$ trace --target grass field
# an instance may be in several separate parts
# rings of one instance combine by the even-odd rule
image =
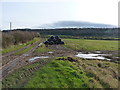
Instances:
[[[65,47],[72,48],[70,49],[77,50],[84,50],[88,51],[101,50],[116,51],[118,50],[118,41],[106,40],[92,40],[78,39],[65,39],[63,40],[65,43]]]

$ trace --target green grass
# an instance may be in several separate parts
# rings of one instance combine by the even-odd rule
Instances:
[[[20,45],[13,45],[2,50],[0,53],[4,54],[7,53],[17,50],[24,47],[26,45],[22,44],[18,44]]]
[[[52,50],[48,48],[43,44],[43,45],[36,49],[35,52],[37,53],[41,53],[45,52],[52,51]]]
[[[36,46],[37,45],[33,45],[23,50],[16,53],[13,54],[15,55],[20,55],[26,53],[32,49],[32,48]]]
[[[25,86],[25,88],[86,88],[90,87],[89,84],[90,82],[88,81],[92,80],[92,78],[88,78],[82,68],[80,68],[76,67],[73,63],[68,61],[64,61],[60,60],[61,61],[54,60],[53,61],[44,67],[40,70],[35,73],[31,79]]]
[[[105,50],[114,51],[118,50],[118,41],[114,41],[110,40],[111,41],[105,40],[92,40],[78,39],[64,39],[65,45],[65,47],[72,48],[70,49],[77,50],[84,50],[88,51],[101,50]]]
[[[23,44],[26,45],[26,46],[30,44],[32,44],[37,41],[42,39],[39,38],[34,38],[34,39],[26,43]]]
[[[26,43],[21,43],[17,45],[13,45],[9,47],[5,48],[1,51],[0,52],[1,53],[3,54],[8,53],[14,51],[15,51],[26,46],[30,44],[32,44],[40,39],[38,38],[34,38],[33,40],[29,41]]]

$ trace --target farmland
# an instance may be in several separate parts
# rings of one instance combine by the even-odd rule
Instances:
[[[2,55],[2,76],[3,74],[2,84],[3,88],[116,88],[118,87],[119,79],[118,81],[119,76],[118,69],[119,69],[118,64],[119,66],[118,49],[118,40],[113,39],[103,40],[105,39],[100,40],[96,40],[80,38],[79,37],[77,38],[74,36],[61,35],[62,40],[66,44],[62,45],[48,45],[48,47],[46,47],[43,43],[46,39],[52,35],[49,35],[39,37],[41,36],[36,32],[29,32],[27,31],[26,33],[34,35],[29,37],[25,37],[24,31],[20,31],[16,32],[17,31],[13,32],[10,32],[13,36],[9,36],[9,33],[5,33],[5,38],[9,37],[14,39],[14,42],[8,41],[10,42],[3,42],[6,43],[11,43],[6,45],[8,47],[4,47],[1,51]],[[96,59],[89,59],[77,57],[76,56],[79,52],[83,54],[100,54],[107,55],[104,60]],[[20,34],[24,36],[18,38]],[[18,36],[16,34],[14,37],[14,32],[18,34]],[[108,58],[109,60],[105,59]],[[18,39],[16,39],[17,36]],[[21,40],[24,39],[26,40]]]
[[[78,50],[76,51],[81,50],[88,51],[101,50],[105,50],[103,51],[107,50],[112,51],[117,51],[118,49],[118,41],[106,40],[94,40],[80,39],[64,39],[65,43],[66,41],[65,46],[74,50]]]
[[[115,21],[119,18],[115,16],[120,9],[120,0],[111,0],[107,1],[99,0],[93,0],[89,1],[85,0],[41,0],[36,0],[33,2],[26,0],[23,2],[15,2],[11,0],[8,0],[10,2],[6,2],[7,0],[1,0],[0,4],[1,8],[0,10],[2,16],[0,19],[2,20],[0,24],[0,84],[0,90],[19,89],[34,89],[32,90],[46,89],[51,90],[58,89],[62,90],[62,89],[95,90],[120,90],[120,73],[119,75],[120,67],[120,58],[119,49],[120,51],[119,43],[120,39],[119,35],[120,27],[120,23]]]
[[[25,43],[18,49],[20,49],[28,45],[30,45],[29,47],[21,51],[21,50],[14,53],[10,56],[8,57],[17,57],[21,55],[27,55],[29,56],[24,56],[22,61],[20,62],[20,66],[15,69],[3,79],[2,84],[3,82],[3,88],[117,88],[118,86],[118,76],[119,78],[118,71],[118,64],[114,62],[112,62],[105,60],[89,60],[81,58],[75,57],[76,52],[82,51],[86,52],[103,51],[104,54],[106,50],[108,54],[109,53],[114,54],[114,56],[116,56],[118,48],[118,41],[106,40],[98,40],[78,39],[62,39],[65,43],[65,45],[51,45],[47,47],[43,44],[39,47],[35,46],[44,41],[40,38],[36,38],[31,41]],[[39,58],[33,62],[28,61],[35,56],[49,56],[49,58]],[[2,50],[4,51],[8,51],[6,53],[17,50],[16,48],[14,49],[10,48],[6,48]],[[30,53],[32,54],[25,54],[30,51],[35,47],[34,51]],[[14,45],[14,47],[20,46],[18,45]],[[35,43],[38,42],[39,40],[39,43]],[[4,57],[3,60],[4,62]]]

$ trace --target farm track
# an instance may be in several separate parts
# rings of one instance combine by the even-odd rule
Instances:
[[[35,52],[33,53],[33,57],[38,56],[38,57],[41,56],[48,56],[50,58],[61,57],[74,56],[76,53],[76,51],[74,51],[61,45],[49,45],[51,46],[46,47],[50,49],[50,54],[48,50],[48,52],[44,52],[38,53],[40,52]],[[51,54],[51,52],[52,52],[52,53]]]
[[[6,54],[4,55],[2,55],[2,65],[4,65],[8,63],[8,62],[13,60],[18,57],[20,56],[16,55],[13,55],[16,53],[28,48],[31,46],[35,45],[35,44],[39,43],[37,40],[36,42],[31,45],[31,44],[20,49]]]
[[[0,68],[1,72],[2,70],[2,76],[0,78],[1,79],[5,77],[12,71],[17,67],[21,67],[19,66],[23,64],[20,64],[23,62],[26,57],[25,54],[30,55],[33,51],[34,53],[34,49],[35,51],[40,45],[41,47],[42,43],[38,44],[40,43],[38,42],[33,44],[35,44],[35,47],[34,47],[26,53],[23,54],[18,57],[13,59],[14,60],[9,60],[9,62],[1,67]],[[11,53],[10,57],[12,55]]]
[[[1,67],[2,72],[2,76],[3,78],[7,76],[8,74],[16,69],[21,68],[19,67],[24,66],[30,63],[27,62],[26,64],[26,60],[27,60],[32,56],[38,56],[36,55],[40,56],[39,55],[41,56],[41,54],[37,54],[34,52],[38,47],[42,45],[42,43],[38,44],[38,42],[35,47],[30,50],[26,53],[25,53],[18,57],[12,60],[11,60],[6,64]],[[56,51],[54,51],[54,55],[53,53],[52,56],[48,53],[45,53],[43,54],[51,57],[53,57],[68,56],[69,56],[73,55],[73,51],[69,50],[67,49],[69,48],[66,48],[60,45],[53,45],[48,47],[51,49]],[[29,55],[29,57],[24,56],[26,55]]]

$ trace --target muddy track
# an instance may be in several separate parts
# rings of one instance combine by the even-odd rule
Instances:
[[[46,60],[42,59],[44,60],[38,60],[33,62],[29,62],[28,60],[33,57],[36,56],[40,56],[38,55],[43,56],[49,56],[51,58],[65,56],[69,56],[74,55],[74,51],[71,50],[62,46],[63,45],[52,45],[47,48],[54,50],[52,51],[55,53],[47,53],[49,52],[42,53],[38,53],[38,54],[34,52],[35,50],[36,49],[43,44],[41,43],[38,45],[37,45],[28,52],[26,53],[25,54],[29,54],[30,55],[26,57],[24,54],[15,59],[9,63],[5,65],[4,66],[2,69],[3,70],[2,75],[3,75],[3,79],[10,73],[14,71],[16,71],[23,66],[28,66],[26,65],[37,63],[41,63],[39,64],[34,67],[32,67],[28,69],[25,68],[25,73],[21,73],[16,82],[17,86],[19,86],[22,84],[19,84],[20,79],[22,82],[22,83],[26,83],[26,78],[25,80],[21,80],[28,77],[28,79],[30,75],[45,65],[49,63],[52,59]],[[28,61],[27,63],[25,62]]]
[[[7,75],[13,71],[14,71],[14,69],[20,68],[20,67],[25,65],[29,63],[25,61],[30,60],[28,59],[32,57],[33,55],[34,57],[34,52],[38,47],[42,45],[42,43],[37,43],[35,47],[30,50],[26,53],[23,54],[19,56],[15,56],[9,55],[11,56],[6,57],[7,59],[6,60],[8,59],[9,61],[4,65],[1,67],[0,68],[2,70],[2,74],[1,78],[3,78],[7,76]],[[51,46],[48,48],[55,50],[54,54],[55,53],[56,54],[51,55],[54,56],[52,57],[63,56],[63,53],[65,56],[67,52],[67,54],[71,52],[69,51],[65,48],[61,46],[57,45],[53,46],[55,45]],[[47,54],[48,54],[49,57],[50,55],[51,54],[46,53]],[[29,57],[28,57],[25,55],[29,55]],[[8,57],[9,57],[11,58],[9,60]],[[35,56],[37,55],[36,53]]]
[[[47,47],[52,51],[49,51],[53,53],[45,52],[40,53],[34,52],[33,54],[33,58],[35,56],[39,56],[37,57],[42,56],[48,56],[50,58],[61,57],[74,56],[76,53],[76,51],[74,51],[61,45],[51,45]]]
[[[8,62],[13,60],[18,57],[20,56],[18,55],[13,55],[16,53],[28,48],[35,45],[39,44],[39,41],[36,42],[31,45],[26,46],[20,49],[13,52],[8,53],[2,56],[2,65],[4,65],[8,63]]]
[[[23,62],[26,57],[24,54],[29,54],[27,55],[33,54],[31,53],[35,51],[33,50],[35,50],[41,45],[43,44],[41,42],[40,44],[38,43],[34,46],[36,47],[34,47],[26,53],[25,53],[18,57],[10,61],[6,64],[1,67],[0,66],[0,70],[2,70],[2,76],[0,77],[1,79],[5,77],[12,71],[17,67],[21,67],[20,66],[22,62],[22,60]]]
[[[41,43],[39,44],[38,44],[33,48],[26,53],[22,54],[22,55],[12,60],[11,60],[6,64],[1,67],[2,69],[2,76],[5,77],[6,76],[16,68],[20,68],[20,67],[25,65],[27,60],[30,60],[28,59],[34,56],[38,56],[37,55],[34,51],[40,46],[43,44]],[[73,50],[72,53],[70,49],[69,51],[68,48],[66,48],[60,45],[54,45],[47,47],[51,49],[55,51],[54,52],[53,54],[46,53],[48,52],[44,53],[41,53],[38,55],[43,56],[47,55],[51,58],[54,57],[69,56],[74,55],[73,52],[74,54]],[[29,55],[29,57],[24,56],[26,55]]]

